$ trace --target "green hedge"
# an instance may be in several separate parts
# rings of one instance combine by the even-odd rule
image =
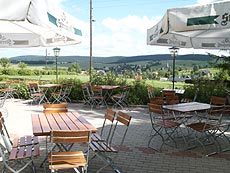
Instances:
[[[110,74],[109,76],[105,76],[100,74],[98,74],[94,76],[92,85],[114,85],[129,86],[129,91],[128,98],[129,104],[134,105],[146,105],[149,101],[148,95],[147,92],[147,88],[150,84],[146,84],[145,80],[136,80],[132,82],[128,82],[127,80],[123,78],[119,78]],[[193,99],[195,93],[198,87],[199,91],[197,97],[197,101],[207,103],[209,103],[211,95],[212,96],[213,95],[222,97],[226,97],[226,90],[224,89],[229,89],[225,83],[224,81],[212,81],[204,79],[198,79],[200,80],[193,81],[193,85],[185,86],[185,92],[183,96],[184,97],[191,99]],[[59,83],[73,82],[74,86],[71,92],[70,97],[72,101],[76,102],[83,101],[83,95],[81,87],[82,83],[82,81],[78,79],[61,79],[60,78]],[[21,97],[19,98],[28,99],[29,95],[26,84],[26,81],[21,81],[18,87],[17,93]],[[160,96],[162,88],[158,88],[156,86],[154,89],[154,93],[156,96]],[[55,80],[51,81],[44,81],[41,83],[55,83]],[[1,76],[1,79],[6,79],[7,77],[5,76]]]

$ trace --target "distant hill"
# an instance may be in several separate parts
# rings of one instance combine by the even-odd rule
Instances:
[[[126,63],[126,64],[130,63],[137,64],[143,63],[147,63],[150,61],[171,61],[172,59],[171,55],[167,54],[158,54],[156,55],[149,55],[131,56],[127,57],[123,56],[100,57],[92,57],[92,62],[94,67],[101,67],[108,66],[108,67]],[[46,64],[47,61],[49,65],[55,62],[55,58],[50,56],[46,57],[47,56],[28,55],[24,55],[26,56],[21,56],[11,57],[10,59],[11,63],[17,63],[21,61],[26,63],[27,64],[41,64],[39,65]],[[73,62],[78,62],[81,66],[84,69],[88,69],[89,65],[89,56],[61,56],[57,58],[59,63],[67,65],[72,63]],[[179,62],[192,61],[196,62],[195,61],[199,63],[199,61],[209,62],[213,60],[210,56],[201,54],[189,54],[187,55],[178,55],[175,59]]]

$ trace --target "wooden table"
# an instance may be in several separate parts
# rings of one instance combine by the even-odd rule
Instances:
[[[67,112],[65,113],[60,113],[46,114],[42,113],[36,114],[32,114],[32,120],[33,134],[36,136],[49,136],[51,130],[92,130],[90,131],[95,132],[99,131],[82,116],[76,112]]]
[[[207,110],[211,108],[211,105],[210,104],[195,102],[189,102],[187,103],[182,103],[171,105],[163,105],[163,108],[171,111],[175,111],[183,113],[190,112],[200,111]]]

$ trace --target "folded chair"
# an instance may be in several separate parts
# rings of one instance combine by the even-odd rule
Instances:
[[[111,109],[106,109],[104,116],[104,121],[101,129],[99,134],[97,133],[93,133],[92,136],[92,141],[106,141],[108,142],[111,135],[113,124],[113,123],[115,119],[116,112]],[[108,131],[106,135],[105,128],[108,127]]]
[[[92,107],[94,103],[95,100],[93,99],[93,95],[91,91],[91,88],[89,83],[86,83],[81,85],[82,89],[83,96],[84,98],[85,104],[87,104]]]
[[[19,138],[15,138],[12,142],[9,136],[9,134],[4,123],[4,119],[5,118],[1,117],[0,122],[0,136],[1,140],[0,149],[0,154],[2,158],[3,166],[2,172],[6,172],[6,169],[11,172],[16,173],[23,172],[27,167],[31,168],[33,172],[36,172],[34,163],[33,158],[39,156],[40,154],[38,137],[26,136]]]
[[[58,170],[69,169],[73,169],[77,172],[86,173],[87,171],[88,164],[89,150],[89,145],[91,137],[91,132],[89,131],[51,131],[51,150],[49,154],[49,169],[53,172],[57,172]],[[56,145],[63,146],[58,144],[67,144],[65,143],[82,144],[87,144],[86,147],[87,147],[86,152],[85,152],[81,150],[73,151],[62,151],[60,147],[58,147],[60,151],[54,151],[53,146]]]
[[[105,168],[109,166],[111,167],[113,171],[118,173],[121,172],[122,172],[120,168],[114,162],[112,158],[112,154],[117,153],[118,153],[119,149],[119,147],[121,147],[124,142],[130,123],[132,117],[129,115],[123,112],[119,111],[117,114],[116,121],[115,126],[114,124],[113,132],[112,132],[108,141],[103,141],[97,140],[99,141],[94,141],[92,140],[90,145],[90,149],[95,153],[96,157],[101,159],[105,164],[105,165],[98,170],[97,173],[102,171]],[[113,139],[115,134],[118,134],[119,138],[121,138],[119,146],[115,146],[112,142],[116,140],[114,139]]]

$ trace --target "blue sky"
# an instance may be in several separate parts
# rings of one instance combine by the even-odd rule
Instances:
[[[158,22],[164,14],[168,8],[180,7],[197,4],[213,2],[219,0],[159,0],[161,1],[153,0],[93,0],[93,18],[95,21],[93,24],[93,56],[132,56],[137,55],[160,54],[169,53],[168,48],[164,47],[148,46],[146,43],[146,36],[147,30]],[[61,47],[61,55],[78,55],[89,56],[89,0],[48,0],[50,1],[63,9],[73,16],[77,18],[81,21],[80,27],[83,33],[83,40],[81,44],[72,46],[65,46]],[[30,48],[26,49],[1,49],[0,51],[1,57],[8,57],[22,55],[45,55],[45,48]],[[192,53],[204,53],[208,51],[206,50],[181,49],[179,53],[181,54]],[[47,48],[48,54],[52,56],[53,54],[52,48]]]

